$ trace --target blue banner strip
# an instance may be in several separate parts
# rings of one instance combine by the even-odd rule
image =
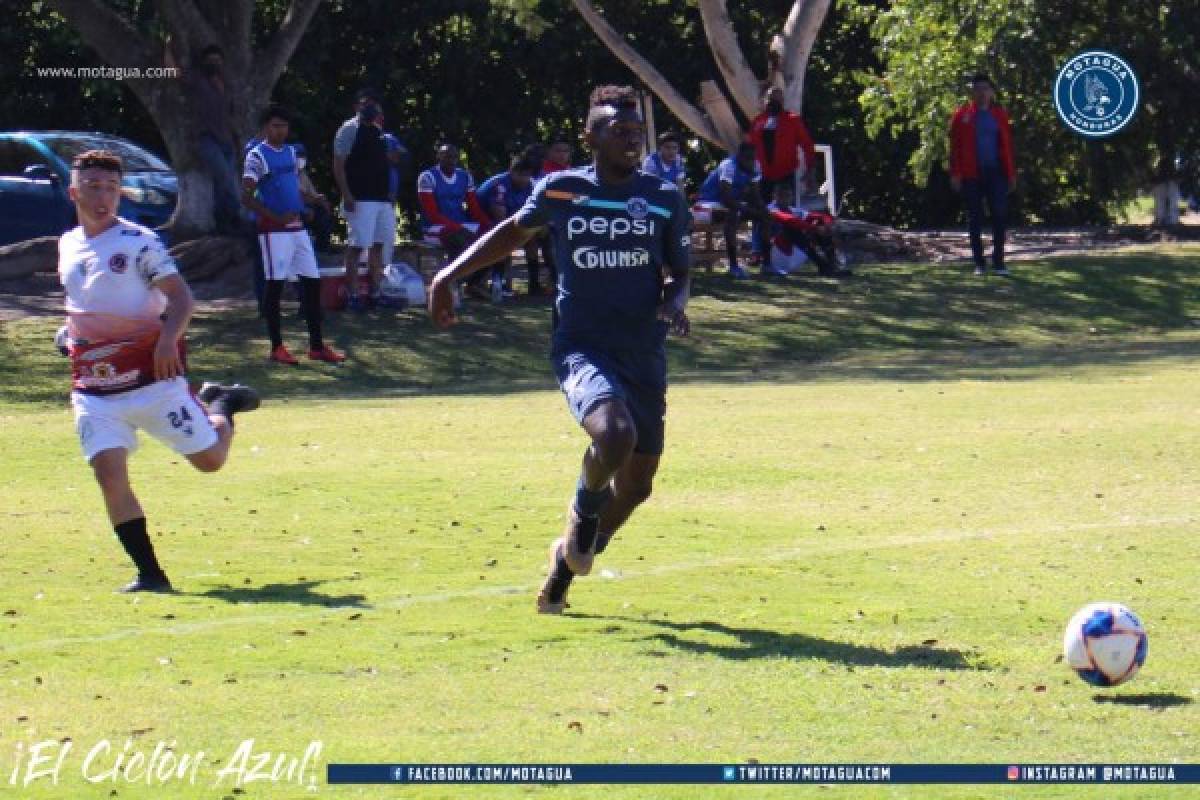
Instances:
[[[819,784],[1006,784],[1051,783],[1108,784],[1169,783],[1200,784],[1200,764],[1103,763],[1097,764],[802,764],[634,764],[433,763],[367,764],[331,763],[327,768],[328,784]]]

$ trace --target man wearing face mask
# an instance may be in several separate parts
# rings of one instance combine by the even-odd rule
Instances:
[[[388,195],[390,163],[387,154],[387,146],[381,126],[382,113],[376,95],[364,89],[357,95],[355,107],[356,115],[342,124],[335,136],[333,148],[333,174],[342,198],[343,215],[346,220],[349,234],[345,257],[346,283],[349,292],[348,307],[353,310],[364,310],[376,299],[383,269],[384,243],[394,243],[395,229],[394,207]],[[367,298],[358,297],[358,265],[364,248],[368,251],[369,293]]]
[[[235,140],[232,107],[226,91],[223,70],[224,64],[223,51],[216,44],[205,47],[200,53],[198,72],[190,73],[188,82],[191,96],[192,124],[199,158],[213,182],[214,216],[218,232],[229,233],[237,231],[240,226],[240,191],[235,158]]]

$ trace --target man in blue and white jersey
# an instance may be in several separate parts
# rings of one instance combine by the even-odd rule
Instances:
[[[270,361],[290,366],[299,363],[282,342],[280,304],[285,282],[292,278],[299,280],[303,298],[302,302],[309,335],[308,359],[334,363],[344,361],[345,357],[325,344],[322,337],[322,319],[320,303],[320,275],[305,221],[312,216],[300,188],[295,147],[286,143],[289,129],[289,113],[280,106],[272,105],[262,114],[261,121],[265,139],[246,153],[243,177],[243,203],[255,213],[266,281],[262,308],[271,341]]]
[[[658,136],[658,147],[656,152],[649,154],[645,159],[642,166],[642,170],[663,180],[675,184],[683,191],[686,187],[686,169],[680,153],[681,149],[679,135],[671,130]]]

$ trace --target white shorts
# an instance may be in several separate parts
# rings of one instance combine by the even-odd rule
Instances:
[[[72,392],[71,401],[75,416],[77,432],[86,460],[90,461],[103,450],[122,448],[132,453],[138,446],[136,430],[142,429],[181,455],[190,455],[206,450],[218,442],[218,436],[205,411],[191,392],[184,376],[126,392],[102,396]]]
[[[267,280],[293,280],[299,277],[319,278],[320,274],[308,231],[300,230],[259,233],[258,237],[263,260],[264,274]]]
[[[726,210],[724,206],[719,202],[715,201],[696,201],[692,207],[692,213],[694,222],[698,224],[709,224],[713,222],[715,217]]]
[[[789,273],[799,270],[808,260],[806,255],[800,247],[794,245],[790,254],[783,251],[777,246],[772,243],[769,263],[772,268],[777,271]]]
[[[424,242],[431,244],[441,244],[441,235],[445,227],[442,225],[432,225],[423,227]],[[474,235],[478,233],[479,223],[475,222],[464,222],[460,225]]]
[[[348,245],[357,248],[364,248],[379,244],[394,243],[396,222],[394,205],[390,202],[370,201],[356,201],[354,212],[346,211],[344,205],[341,210],[347,223],[349,238]]]

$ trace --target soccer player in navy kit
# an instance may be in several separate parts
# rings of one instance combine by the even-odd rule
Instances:
[[[541,179],[524,208],[487,233],[434,277],[428,306],[435,325],[446,327],[454,323],[452,288],[455,282],[518,249],[541,227],[550,222],[559,278],[551,361],[573,415],[590,437],[564,534],[553,543],[551,570],[536,599],[539,613],[562,613],[572,578],[590,573],[594,559],[638,505],[648,499],[663,449],[666,382],[665,339],[669,328],[684,336],[690,327],[686,311],[689,288],[689,211],[676,185],[638,171],[644,128],[631,88],[607,86],[593,90],[584,139],[594,154],[593,166],[556,172]]]

